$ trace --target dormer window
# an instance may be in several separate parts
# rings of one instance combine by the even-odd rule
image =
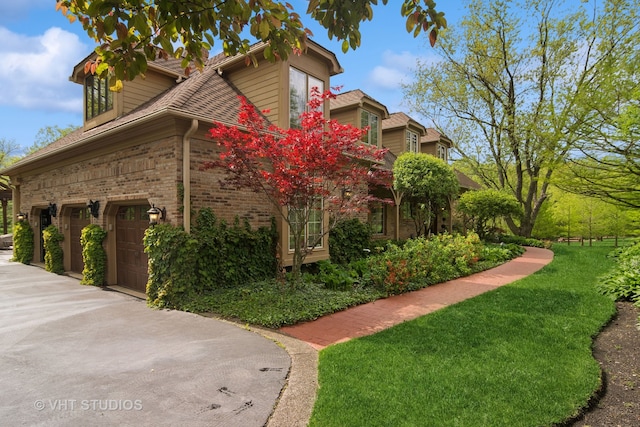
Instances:
[[[290,103],[289,110],[289,124],[291,128],[301,128],[300,115],[307,111],[308,103],[311,98],[312,90],[315,87],[321,95],[324,91],[324,81],[309,75],[295,68],[290,67],[289,72],[289,99]]]
[[[406,151],[414,153],[418,153],[419,151],[418,135],[414,132],[408,131],[406,131]]]
[[[361,112],[361,121],[360,125],[362,129],[363,128],[369,126],[369,130],[362,138],[363,142],[374,146],[378,146],[379,122],[380,124],[379,116],[376,115],[366,110],[362,109]]]
[[[445,162],[448,161],[448,150],[446,146],[442,144],[437,144],[436,151],[437,149],[437,157],[445,161]]]
[[[103,113],[113,109],[113,95],[109,88],[108,83],[106,79],[101,79],[93,75],[88,75],[85,79],[85,120],[89,120]]]

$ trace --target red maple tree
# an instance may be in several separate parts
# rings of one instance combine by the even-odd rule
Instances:
[[[336,96],[330,91],[320,93],[314,89],[307,111],[300,115],[300,128],[283,129],[269,123],[244,97],[240,97],[241,106],[238,121],[239,126],[228,126],[215,121],[208,134],[223,148],[219,160],[205,163],[204,168],[220,167],[225,169],[226,177],[222,185],[238,189],[247,189],[264,194],[288,225],[293,253],[292,276],[297,280],[304,260],[341,219],[368,209],[368,202],[377,199],[367,191],[370,184],[389,188],[391,181],[389,172],[379,168],[386,150],[365,144],[360,140],[369,128],[361,129],[326,119],[323,114],[324,102]]]

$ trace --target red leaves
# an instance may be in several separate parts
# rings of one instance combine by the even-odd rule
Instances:
[[[244,97],[240,98],[241,105],[238,122],[242,129],[217,123],[210,129],[209,134],[222,148],[219,161],[206,163],[203,168],[222,167],[227,171],[226,185],[265,193],[276,205],[303,208],[318,197],[328,201],[325,207],[334,211],[357,210],[368,202],[366,183],[382,181],[389,182],[382,171],[372,168],[372,164],[381,162],[385,152],[359,142],[363,131],[350,125],[343,125],[333,120],[326,120],[322,113],[324,102],[334,96],[330,91],[321,94],[316,90],[309,104],[309,111],[301,115],[301,129],[283,129],[266,123],[266,119]],[[342,196],[344,188],[364,190],[358,196],[346,199]]]

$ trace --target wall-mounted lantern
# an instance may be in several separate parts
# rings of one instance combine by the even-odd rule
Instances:
[[[48,209],[49,213],[50,216],[55,217],[57,216],[57,207],[56,203],[51,203],[50,201]]]
[[[87,206],[90,210],[91,215],[95,218],[98,218],[99,214],[99,210],[100,204],[98,200],[95,201],[91,200],[87,203]]]
[[[350,200],[353,195],[353,193],[351,189],[349,188],[343,188],[342,193],[342,198],[346,200]]]
[[[28,214],[26,213],[20,212],[19,214],[18,212],[17,219],[19,221],[24,221],[28,219]]]
[[[166,216],[166,208],[158,209],[153,203],[152,206],[147,212],[149,216],[149,224],[152,226],[158,224],[159,219],[164,220]]]

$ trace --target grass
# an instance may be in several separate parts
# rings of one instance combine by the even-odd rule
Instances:
[[[532,426],[555,425],[576,414],[600,385],[600,369],[591,352],[592,338],[613,315],[616,307],[611,300],[599,294],[595,286],[598,277],[611,267],[613,261],[605,256],[611,248],[555,245],[555,260],[539,272],[515,283],[373,335],[326,348],[320,353],[319,376],[319,391],[310,426]]]

